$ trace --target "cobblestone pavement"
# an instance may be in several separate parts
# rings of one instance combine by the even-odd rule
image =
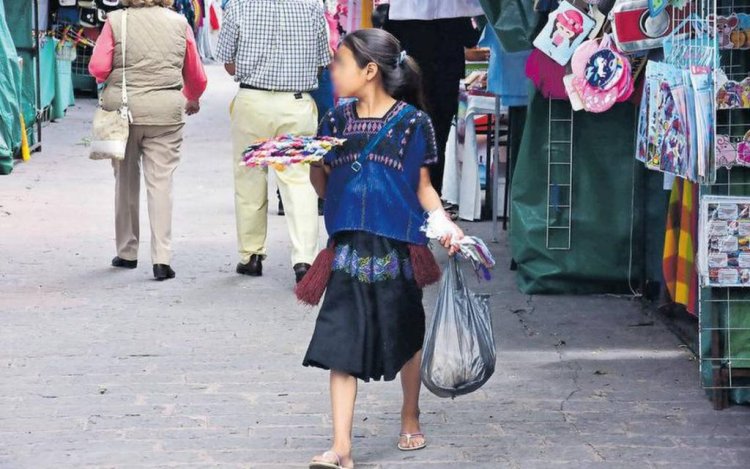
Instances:
[[[303,467],[311,455],[327,447],[330,428],[326,372],[300,367],[316,313],[295,303],[284,218],[271,215],[269,257],[264,278],[240,277],[233,272],[236,256],[227,106],[234,89],[214,66],[203,112],[188,124],[184,158],[176,176],[174,239],[176,280],[160,283],[151,280],[145,214],[141,266],[135,271],[116,271],[107,266],[113,254],[113,179],[108,163],[87,161],[84,143],[94,102],[81,100],[65,120],[45,127],[44,151],[0,181],[0,468],[161,467],[222,467],[283,468]],[[643,313],[636,302],[610,297],[530,297],[518,293],[507,269],[508,252],[503,239],[496,247],[501,266],[494,282],[474,287],[491,294],[499,352],[497,373],[482,390],[451,402],[423,393],[424,428],[430,437],[428,450],[407,454],[396,451],[400,387],[396,382],[362,385],[356,417],[355,457],[362,468],[437,468],[658,467],[702,468],[747,467],[750,456],[750,411],[740,406],[716,413],[700,388],[697,363],[666,328]],[[468,231],[490,238],[487,225],[465,224]],[[428,312],[435,302],[432,288],[426,298]]]

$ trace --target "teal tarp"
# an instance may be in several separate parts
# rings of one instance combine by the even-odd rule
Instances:
[[[528,0],[480,0],[481,4],[489,23],[495,30],[504,50],[508,53],[520,52],[532,48],[533,35],[536,30],[539,15],[534,10],[532,1]]]
[[[655,200],[648,202],[656,216],[650,217],[641,200],[632,200],[649,181],[634,159],[634,138],[635,108],[629,103],[619,104],[605,114],[575,112],[572,131],[568,124],[555,125],[550,139],[549,100],[533,91],[511,187],[511,225],[510,242],[514,260],[518,263],[518,286],[524,293],[568,293],[627,292],[630,275],[634,287],[647,278],[645,266],[651,263],[650,274],[660,276],[658,249],[644,249],[644,238],[663,246],[664,220],[657,215],[666,211],[666,195],[656,190]],[[571,217],[571,245],[569,250],[552,250],[547,247],[548,153],[551,145],[553,162],[568,160],[569,146],[564,142],[574,141],[572,157],[572,202],[562,184],[558,188],[558,201],[549,201],[558,207],[573,206],[569,211],[551,208],[552,226],[567,226],[567,216]],[[552,108],[555,120],[570,116],[569,102],[555,101]],[[551,230],[551,246],[562,246],[560,237],[567,237],[565,230]],[[566,165],[556,165],[550,171],[568,172]]]
[[[0,174],[7,174],[11,172],[13,165],[12,159],[15,152],[21,145],[21,132],[19,107],[21,102],[21,75],[15,46],[6,20],[4,0],[0,0]]]
[[[33,138],[34,134],[32,130],[37,115],[36,86],[36,63],[32,52],[35,45],[33,30],[33,2],[22,0],[5,0],[5,10],[8,24],[18,54],[23,61],[22,84],[21,88],[23,112],[26,125],[29,130],[29,136]],[[29,144],[36,143],[30,139]]]

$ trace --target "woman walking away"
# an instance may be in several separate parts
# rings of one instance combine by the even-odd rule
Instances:
[[[127,9],[111,12],[94,49],[89,70],[99,83],[106,83],[102,95],[102,105],[105,110],[117,110],[121,104],[121,87],[125,79],[129,109],[132,116],[125,157],[122,161],[113,161],[116,182],[115,199],[116,257],[111,261],[114,267],[136,269],[139,243],[139,209],[140,169],[142,163],[146,185],[151,232],[151,253],[154,277],[158,280],[174,278],[175,273],[171,266],[172,185],[174,171],[179,163],[185,112],[189,115],[199,112],[199,99],[206,87],[207,79],[197,50],[193,33],[184,17],[169,9],[174,0],[122,0]]]
[[[344,145],[330,153],[311,170],[311,179],[320,197],[325,198],[325,223],[332,240],[296,291],[303,302],[315,304],[320,298],[323,288],[328,288],[303,365],[329,369],[334,435],[331,449],[313,459],[309,468],[352,468],[351,437],[357,380],[393,380],[400,372],[403,396],[399,450],[408,451],[425,448],[426,440],[419,423],[420,364],[425,328],[425,315],[422,303],[422,287],[439,279],[440,271],[427,246],[427,239],[421,230],[426,212],[443,211],[439,197],[431,184],[428,167],[437,161],[435,138],[430,118],[422,111],[419,69],[394,37],[385,31],[371,29],[357,31],[347,36],[336,54],[332,76],[338,95],[354,97],[358,100],[329,111],[321,123],[319,134],[347,139]],[[450,236],[440,240],[452,252]],[[464,236],[456,226],[457,237]]]

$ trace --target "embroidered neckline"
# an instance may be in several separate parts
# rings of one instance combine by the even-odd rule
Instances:
[[[382,117],[360,117],[357,111],[356,106],[356,101],[351,103],[350,104],[351,115],[354,120],[365,121],[385,122],[395,115],[396,112],[401,109],[401,107],[406,105],[404,101],[397,100]]]

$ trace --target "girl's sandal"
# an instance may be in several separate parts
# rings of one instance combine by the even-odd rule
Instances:
[[[325,451],[322,455],[314,457],[309,465],[309,469],[354,469],[354,466],[342,466],[342,459],[336,452],[332,451]]]
[[[425,436],[422,432],[418,433],[401,433],[399,436],[399,441],[397,446],[399,450],[404,451],[413,451],[422,449],[427,446]],[[412,441],[421,437],[422,443],[414,446],[412,446]],[[402,440],[406,439],[403,445]]]

